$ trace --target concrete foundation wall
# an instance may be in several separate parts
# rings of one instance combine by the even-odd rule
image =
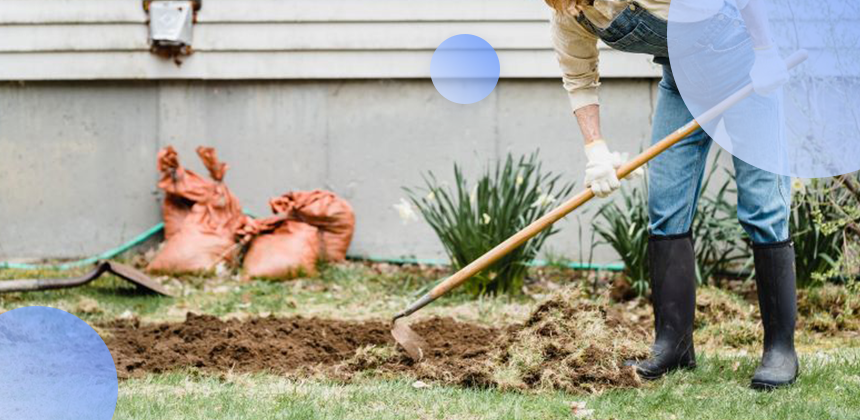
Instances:
[[[558,80],[503,80],[487,99],[472,105],[458,105],[441,98],[429,79],[411,80],[229,82],[65,82],[0,84],[0,258],[29,257],[73,257],[93,254],[121,244],[161,220],[155,160],[159,147],[175,145],[183,162],[192,169],[203,170],[193,150],[199,144],[217,147],[221,159],[231,165],[226,181],[247,210],[268,215],[267,199],[290,190],[328,188],[351,200],[357,212],[357,231],[350,254],[389,257],[414,256],[433,259],[445,256],[433,232],[421,221],[403,225],[392,205],[405,195],[401,186],[420,186],[422,172],[431,171],[449,180],[454,161],[465,164],[473,175],[506,152],[526,153],[539,148],[545,167],[581,184],[584,161],[581,138]],[[606,135],[617,149],[638,152],[649,137],[656,83],[654,79],[610,79],[602,84],[602,114]],[[562,232],[546,245],[552,253],[578,259],[580,247],[575,216],[561,223]],[[580,214],[586,239],[590,234],[591,216],[598,206],[592,203]],[[616,260],[611,250],[600,248],[595,260],[605,262]]]

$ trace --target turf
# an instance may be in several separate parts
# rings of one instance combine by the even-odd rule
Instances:
[[[225,318],[274,315],[283,316],[302,315],[341,319],[378,319],[393,316],[444,276],[445,271],[413,267],[402,269],[393,266],[348,263],[323,267],[320,276],[287,282],[254,281],[244,282],[235,277],[210,278],[186,277],[179,279],[159,279],[178,297],[170,298],[140,294],[127,283],[107,274],[85,287],[50,291],[0,295],[0,312],[18,307],[38,305],[55,307],[74,313],[90,323],[102,323],[118,318],[134,316],[145,322],[183,321],[187,312],[205,313]],[[461,320],[490,325],[523,321],[531,311],[533,299],[526,296],[472,300],[468,295],[454,293],[422,311],[421,316],[445,315]],[[16,278],[45,278],[80,274],[75,272],[0,270],[0,280]]]
[[[840,313],[816,325],[822,332],[798,330],[802,375],[795,387],[770,393],[757,393],[746,388],[760,352],[761,330],[749,307],[729,319],[710,319],[705,316],[695,339],[701,345],[700,368],[693,372],[678,373],[638,389],[609,391],[595,396],[545,391],[530,394],[443,386],[415,388],[411,379],[385,380],[367,376],[345,385],[322,378],[291,379],[280,376],[261,374],[242,375],[226,372],[216,377],[194,372],[158,374],[122,381],[116,419],[407,419],[506,419],[511,418],[560,419],[573,418],[571,404],[583,401],[597,419],[806,419],[813,418],[860,419],[860,338],[856,332],[832,334],[832,326],[853,318]],[[36,293],[20,293],[0,296],[0,312],[24,306],[43,305],[67,310],[94,324],[135,316],[145,323],[183,321],[188,311],[228,318],[238,318],[269,315],[288,316],[296,315],[358,320],[387,318],[429,288],[444,272],[434,270],[350,263],[325,267],[319,277],[284,283],[258,281],[241,282],[236,277],[164,279],[178,298],[165,298],[142,295],[110,275],[82,288]],[[540,299],[575,275],[563,272],[553,277],[545,291],[531,283],[529,296],[472,299],[462,294],[446,297],[423,310],[421,316],[441,315],[486,325],[500,326],[524,321]],[[635,301],[617,307],[632,316],[650,323],[648,305]],[[56,276],[54,272],[0,270],[0,279]]]
[[[559,392],[523,393],[429,385],[417,388],[407,379],[391,381],[361,380],[348,384],[319,380],[295,380],[269,375],[242,375],[202,376],[191,373],[171,373],[124,381],[121,385],[119,402],[115,419],[153,420],[166,418],[255,420],[270,419],[507,419],[575,419],[571,404],[585,402],[585,410],[595,410],[584,418],[615,419],[856,419],[860,410],[860,352],[852,350],[807,356],[802,359],[803,374],[793,388],[763,393],[746,388],[756,360],[750,357],[703,356],[697,371],[677,373],[639,389],[610,391],[599,395],[573,395]]]

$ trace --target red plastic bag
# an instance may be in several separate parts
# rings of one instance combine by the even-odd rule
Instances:
[[[165,223],[165,244],[146,269],[151,272],[171,274],[195,273],[211,271],[222,261],[231,262],[238,251],[237,236],[255,229],[254,221],[244,215],[239,201],[222,182],[229,165],[218,161],[214,148],[198,147],[197,152],[213,180],[208,180],[181,166],[175,150],[169,146],[158,153],[158,168],[162,176],[158,185],[166,194],[163,206],[163,215]]]
[[[281,217],[275,216],[271,218],[258,221],[262,233],[253,240],[244,258],[244,265],[245,275],[251,278],[284,279],[291,279],[303,276],[313,276],[317,275],[316,264],[320,254],[321,243],[319,230],[315,227],[298,221],[286,220]]]
[[[353,237],[355,226],[355,217],[353,209],[349,203],[332,192],[320,190],[291,192],[270,200],[270,206],[276,214],[286,215],[289,219],[303,222],[316,227],[322,232],[321,237],[323,248],[323,258],[328,261],[338,262],[344,260]]]

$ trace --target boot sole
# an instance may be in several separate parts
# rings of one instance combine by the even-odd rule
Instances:
[[[787,387],[795,383],[796,377],[788,382],[776,384],[767,382],[756,381],[752,381],[750,387],[755,390],[760,391],[772,391],[781,388]]]
[[[651,381],[659,379],[671,372],[675,370],[683,370],[688,371],[693,370],[697,367],[695,363],[691,363],[693,364],[675,366],[658,373],[654,372],[646,372],[636,369],[636,373],[640,378]]]

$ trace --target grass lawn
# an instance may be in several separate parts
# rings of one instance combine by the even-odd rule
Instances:
[[[697,371],[677,373],[638,389],[610,391],[599,395],[574,395],[557,392],[525,393],[505,392],[489,389],[468,389],[431,384],[416,388],[412,379],[405,377],[383,379],[367,375],[346,384],[322,378],[293,378],[264,374],[236,374],[229,372],[214,376],[191,371],[157,374],[121,381],[116,419],[576,419],[571,403],[585,402],[585,418],[612,419],[860,419],[860,344],[856,334],[829,335],[798,331],[801,354],[801,377],[794,387],[764,394],[747,388],[760,351],[760,338],[738,346],[702,345]],[[178,298],[166,298],[138,295],[117,279],[108,277],[77,289],[0,296],[0,312],[30,305],[52,306],[69,311],[94,324],[135,316],[143,322],[183,321],[187,312],[207,313],[224,318],[274,315],[352,319],[387,318],[429,287],[443,273],[435,270],[349,263],[325,268],[319,277],[286,283],[242,282],[230,276],[218,279],[201,278],[163,279]],[[458,294],[428,307],[420,316],[442,315],[477,323],[500,326],[524,320],[544,291],[536,286],[528,297],[474,299]],[[578,274],[547,269],[532,274],[550,288]],[[57,273],[0,270],[0,279],[53,276]]]
[[[345,419],[574,419],[571,403],[585,402],[587,410],[595,410],[587,419],[857,419],[860,414],[860,351],[852,350],[805,356],[802,361],[803,374],[793,388],[764,393],[750,390],[747,385],[755,365],[754,357],[701,357],[697,371],[677,373],[639,389],[614,391],[594,396],[570,395],[559,393],[528,394],[436,386],[416,389],[408,379],[390,381],[363,379],[351,384],[334,383],[323,380],[295,380],[269,375],[225,375],[219,378],[175,373],[130,380],[122,382],[116,419]]]

